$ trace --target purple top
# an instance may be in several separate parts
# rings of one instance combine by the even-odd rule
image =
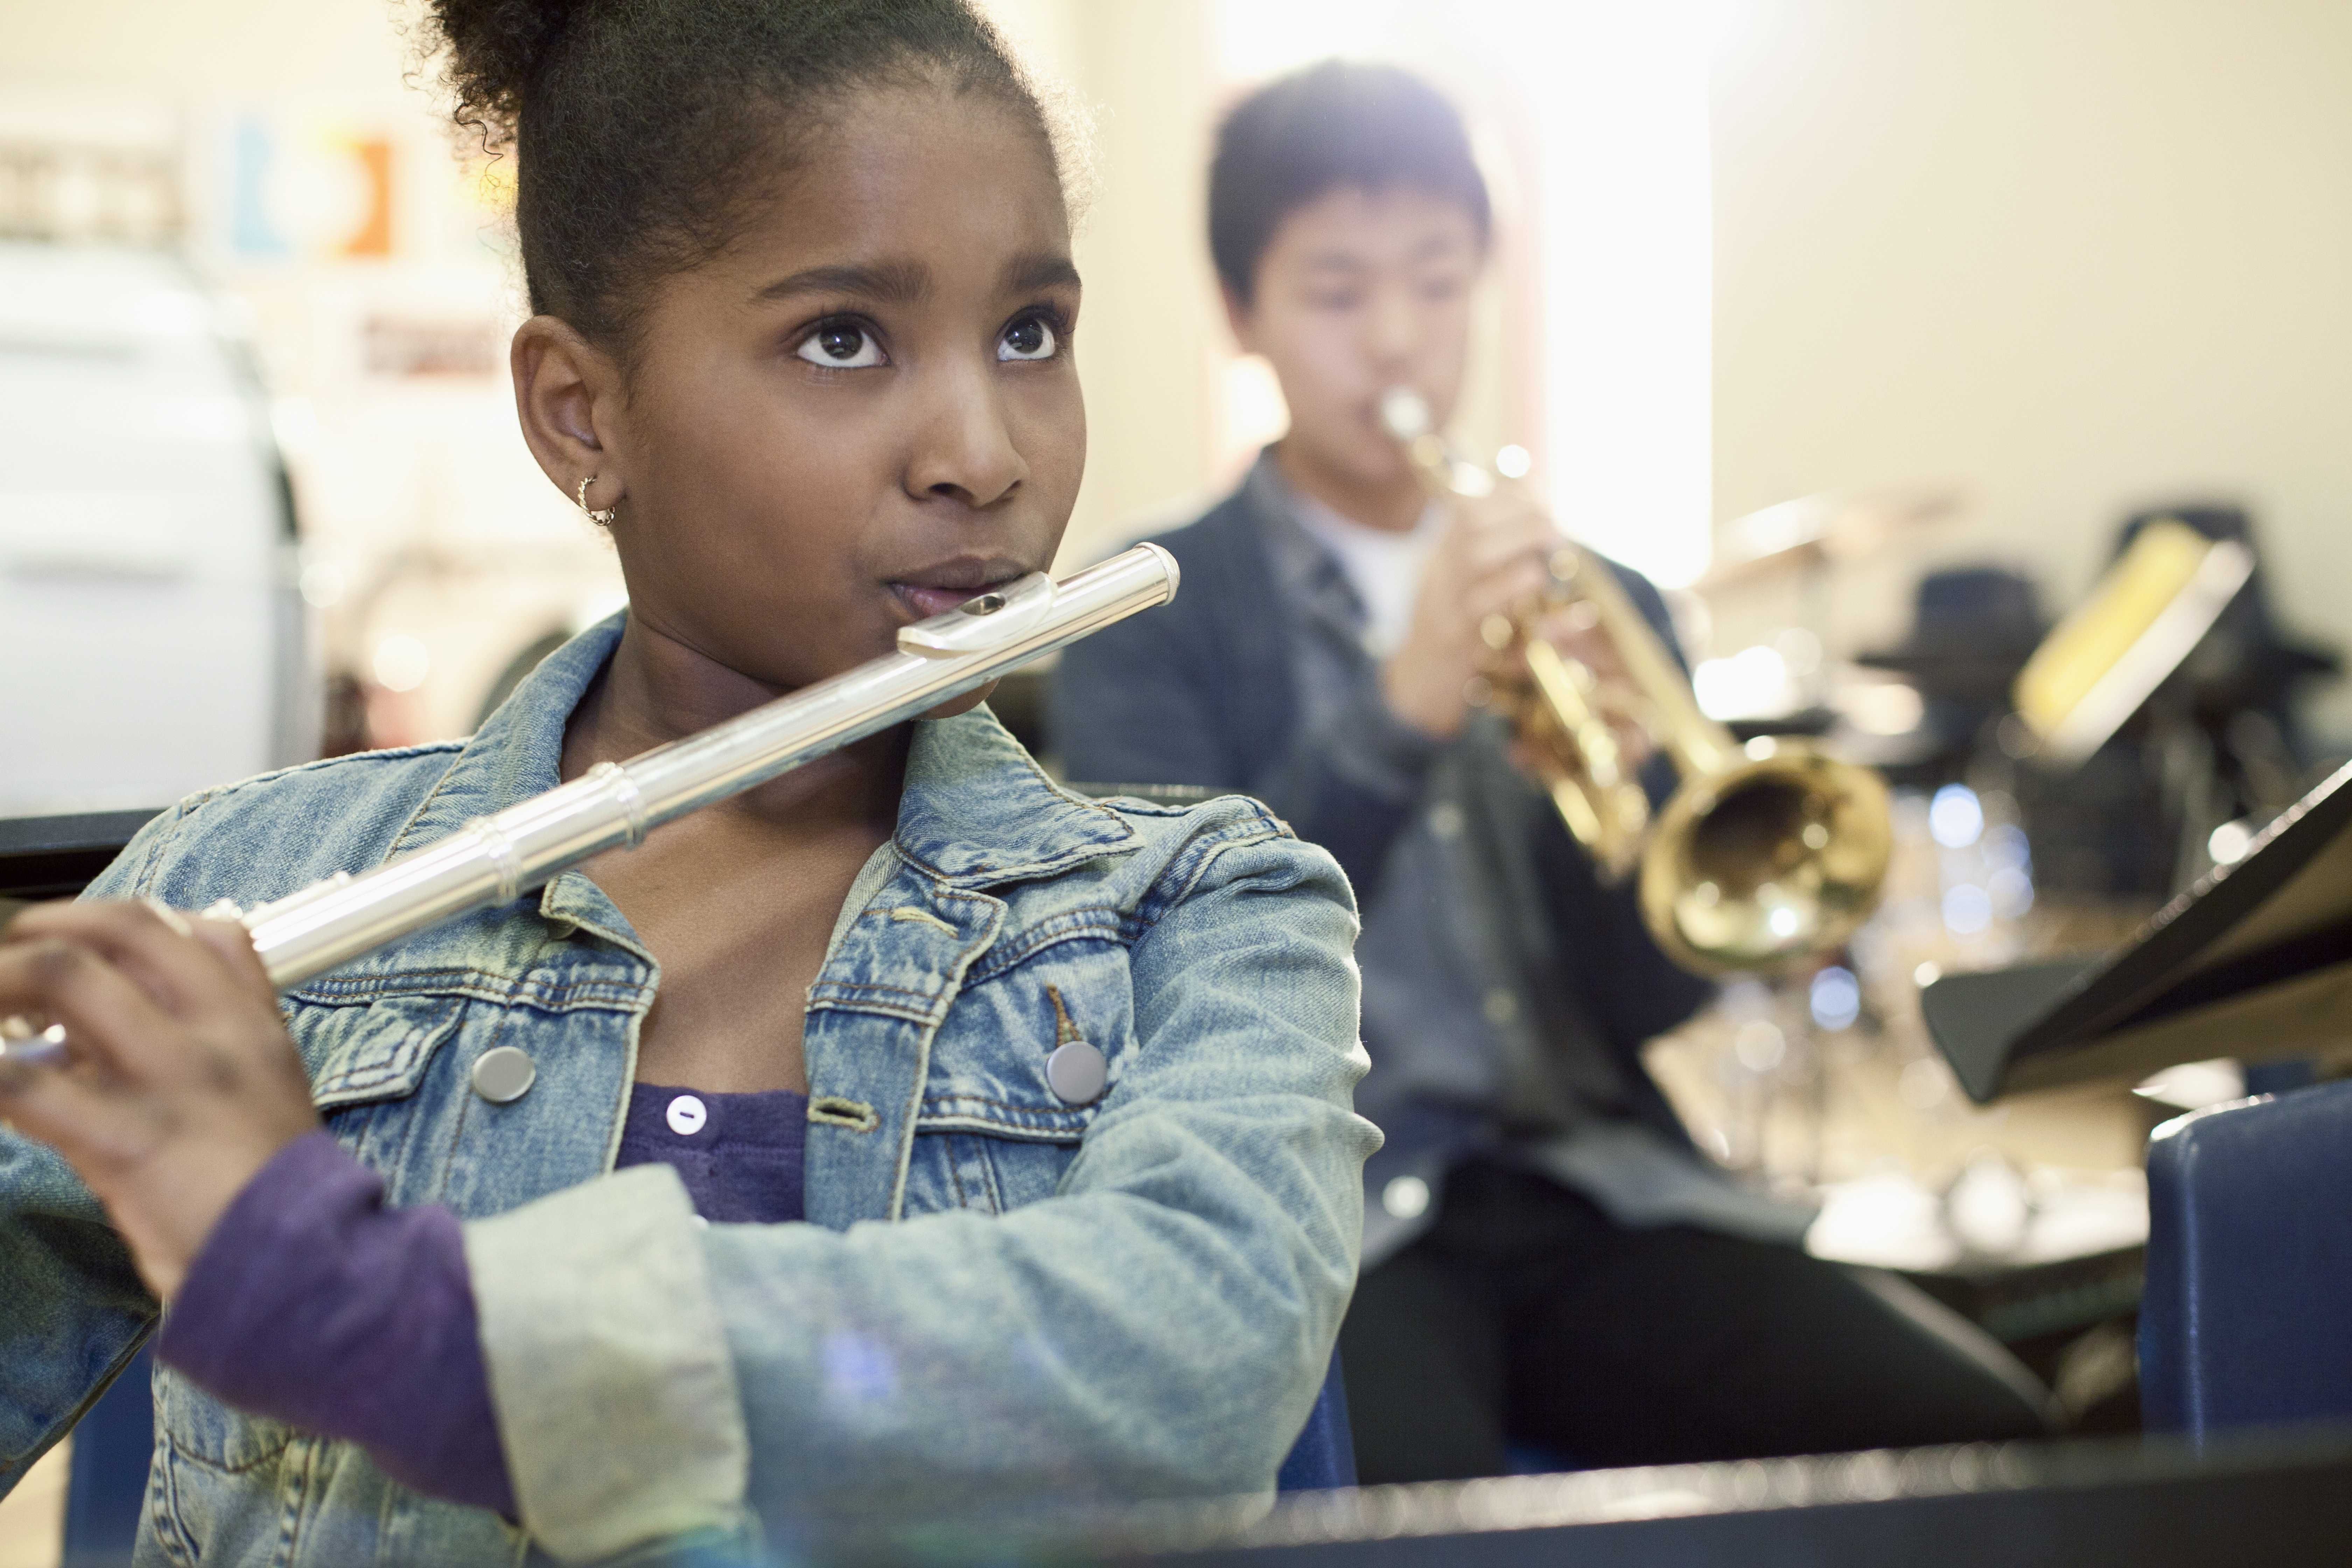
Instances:
[[[634,1089],[616,1161],[617,1167],[666,1161],[678,1171],[699,1215],[719,1223],[785,1223],[804,1218],[804,1170],[808,1099],[789,1090],[714,1095],[639,1083]]]
[[[320,1131],[282,1149],[230,1204],[190,1269],[158,1338],[159,1358],[222,1400],[256,1414],[361,1445],[386,1474],[415,1490],[513,1516],[516,1510],[492,1407],[458,1218],[442,1205],[387,1209],[382,1179]],[[700,1215],[721,1222],[782,1223],[803,1217],[806,1098],[797,1093],[709,1094],[639,1083],[633,1088],[617,1165],[667,1162],[677,1169]]]

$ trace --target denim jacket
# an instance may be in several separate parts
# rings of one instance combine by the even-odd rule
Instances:
[[[330,1131],[385,1178],[394,1204],[447,1204],[459,1216],[520,1525],[403,1489],[356,1449],[235,1411],[163,1368],[141,1563],[516,1563],[533,1549],[576,1562],[696,1542],[757,1549],[865,1518],[950,1515],[1041,1500],[1118,1500],[1265,1490],[1317,1394],[1357,1268],[1361,1163],[1380,1138],[1349,1107],[1360,1074],[1352,899],[1338,867],[1253,803],[1230,797],[1183,811],[1083,800],[1052,784],[985,710],[915,728],[897,832],[863,876],[807,1005],[807,1225],[702,1225],[668,1166],[612,1168],[657,967],[612,902],[576,870],[530,897],[432,929],[299,987],[283,1003]],[[142,831],[92,893],[250,905],[415,847],[554,784],[565,721],[619,637],[618,616],[554,654],[472,740],[320,763],[191,796]],[[0,1131],[0,1487],[58,1439],[133,1349],[155,1313],[96,1202],[49,1151]],[[1109,1084],[1093,1103],[1064,1103],[1045,1072],[1063,1029],[1049,985],[1078,1033],[1107,1054]],[[497,1105],[469,1089],[473,1063],[506,1045],[529,1053],[537,1079],[520,1099]]]

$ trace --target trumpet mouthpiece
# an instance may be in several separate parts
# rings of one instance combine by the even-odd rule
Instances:
[[[1425,399],[1411,386],[1396,385],[1382,393],[1379,406],[1381,423],[1387,433],[1398,442],[1408,445],[1431,431],[1432,420],[1430,408]]]

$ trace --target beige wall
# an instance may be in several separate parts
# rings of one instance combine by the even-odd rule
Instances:
[[[9,0],[0,6],[0,68],[12,82],[143,90],[177,102],[200,95],[398,91],[404,60],[390,27],[394,6],[386,0],[248,0],[235,5],[186,5],[173,0],[89,0],[59,5],[34,0]]]
[[[2352,6],[2342,0],[1731,0],[1716,82],[1715,512],[1719,521],[1811,491],[1892,482],[1951,484],[1967,498],[1963,514],[1850,574],[1832,607],[1832,642],[1870,643],[1900,630],[1917,569],[1931,561],[1990,556],[2032,569],[2060,606],[2090,579],[2126,508],[2185,495],[2238,496],[2256,509],[2284,607],[2299,625],[2352,641]],[[1096,116],[1100,189],[1079,241],[1089,289],[1079,348],[1092,420],[1092,462],[1073,524],[1071,556],[1219,481],[1226,345],[1201,242],[1202,162],[1221,86],[1216,26],[1249,10],[1203,0],[991,0],[993,11]],[[402,49],[383,0],[246,0],[235,9],[115,0],[102,5],[0,6],[0,71],[10,79],[184,102],[319,94],[404,101]],[[1514,437],[1541,388],[1497,351],[1469,421],[1483,443]],[[1723,649],[1798,610],[1785,600],[1719,605]],[[2352,699],[2327,704],[2336,728],[2352,733]],[[1488,331],[1509,342],[1512,324],[1490,309]],[[1430,56],[1450,87],[1473,79]]]
[[[1753,0],[1735,9],[1714,94],[1717,198],[1716,502],[1718,520],[1809,491],[1890,481],[1953,482],[1970,503],[1959,520],[1922,537],[1926,555],[2004,559],[2032,570],[2061,608],[2101,563],[2126,509],[2194,495],[2239,498],[2255,510],[2276,593],[2294,623],[2352,641],[2352,6],[2338,0]],[[1913,558],[1854,574],[1845,614],[1858,632],[1892,634],[1906,621]],[[2335,729],[2352,732],[2352,702],[2326,704]]]

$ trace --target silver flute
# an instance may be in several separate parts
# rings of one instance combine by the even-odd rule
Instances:
[[[588,858],[622,846],[635,847],[652,828],[748,789],[936,706],[1121,619],[1172,599],[1181,581],[1176,559],[1157,545],[1141,544],[1060,582],[1034,573],[898,632],[896,651],[624,763],[602,763],[579,778],[470,824],[436,842],[357,876],[346,871],[247,911],[224,901],[205,913],[243,922],[274,986],[283,991],[418,931],[481,907],[512,901]],[[0,1017],[0,1060],[31,1063],[58,1059],[69,1048],[62,1025]]]

